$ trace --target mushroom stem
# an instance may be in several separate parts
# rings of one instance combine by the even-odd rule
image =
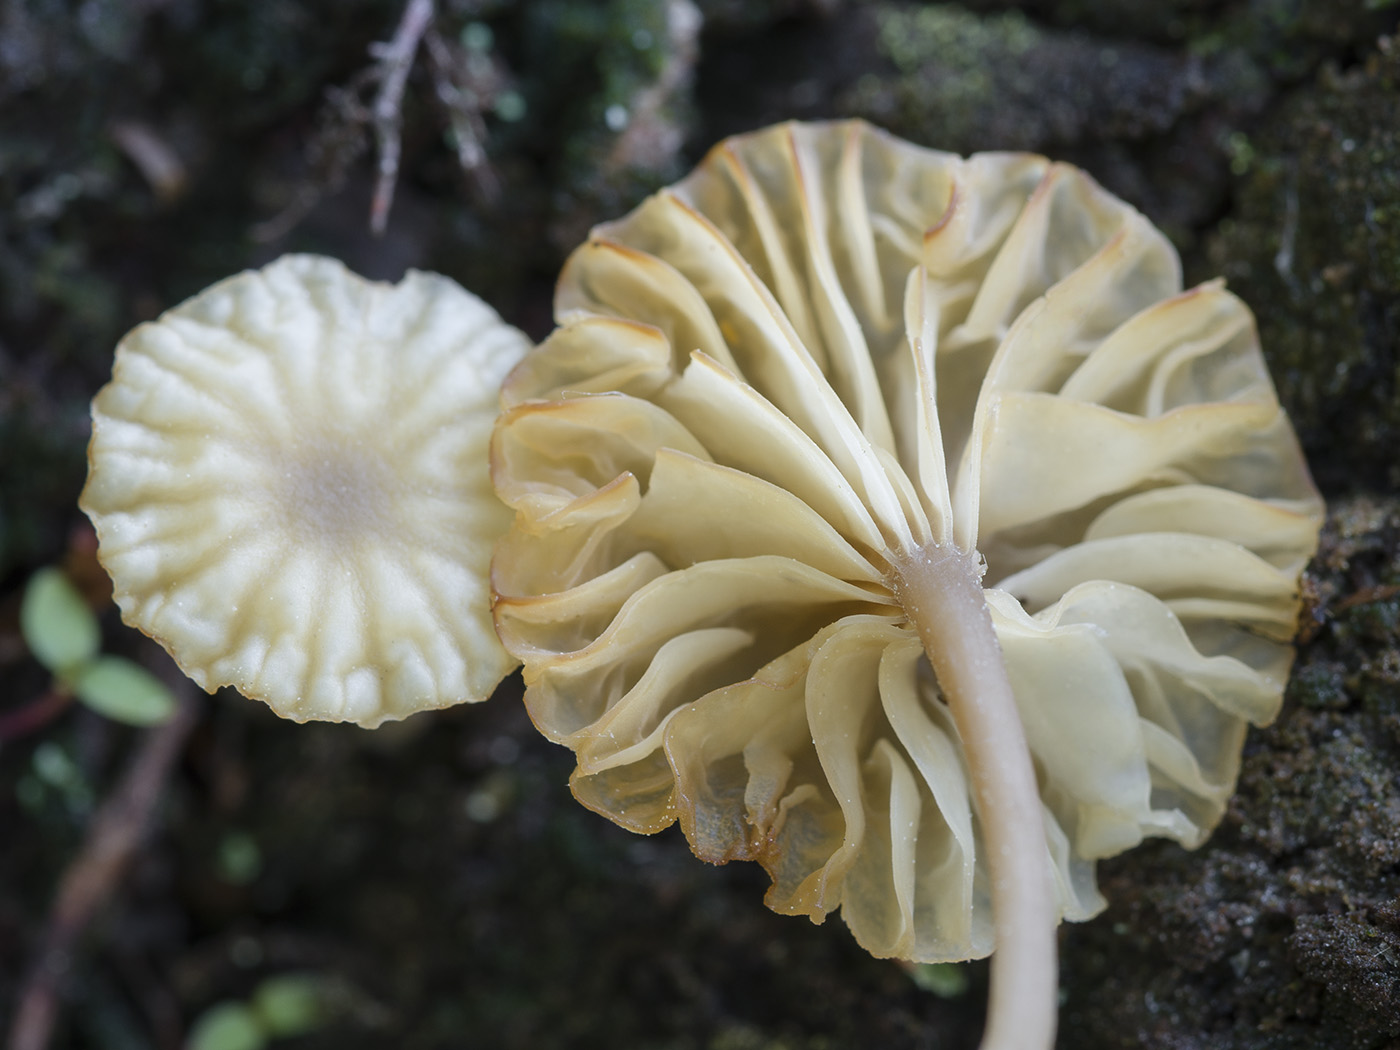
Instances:
[[[1057,1007],[1056,919],[1040,798],[1028,748],[1000,647],[983,594],[979,556],[932,543],[905,553],[895,561],[895,588],[911,624],[917,630],[961,738],[968,766],[990,874],[996,948],[992,959],[988,1017],[981,1050],[1048,1050],[1054,1042]]]

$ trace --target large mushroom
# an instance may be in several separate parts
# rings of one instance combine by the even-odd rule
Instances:
[[[531,344],[480,301],[443,276],[412,272],[395,287],[366,281],[332,259],[289,255],[263,269],[231,277],[130,333],[118,347],[113,379],[94,400],[89,479],[80,500],[100,536],[99,553],[125,620],[163,643],[190,677],[207,689],[230,684],[289,718],[347,720],[370,726],[423,709],[486,698],[515,665],[493,632],[486,578],[493,543],[509,524],[509,513],[492,495],[486,463],[499,382]]]
[[[1093,864],[1152,835],[1200,844],[1233,791],[1245,726],[1274,718],[1290,665],[1301,569],[1314,548],[1322,507],[1262,361],[1250,312],[1217,281],[1183,292],[1177,253],[1142,216],[1075,169],[1019,153],[958,157],[912,146],[859,123],[784,125],[722,142],[689,178],[597,231],[569,260],[556,291],[557,330],[509,376],[491,454],[496,491],[517,513],[492,562],[496,626],[508,651],[524,663],[528,711],[541,731],[578,754],[571,787],[584,804],[637,832],[655,832],[677,821],[700,858],[759,860],[771,874],[770,907],[820,920],[836,910],[872,954],[933,962],[995,954],[986,1047],[1046,1047],[1054,1040],[1056,918],[1083,919],[1102,909]]]

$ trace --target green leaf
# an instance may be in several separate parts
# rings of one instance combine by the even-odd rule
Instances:
[[[250,1000],[250,1005],[267,1033],[272,1036],[294,1036],[312,1031],[322,1026],[327,1019],[326,1000],[326,981],[313,974],[285,974],[264,979],[257,987]]]
[[[966,966],[956,963],[934,963],[930,964],[915,964],[911,970],[911,975],[916,986],[941,998],[947,999],[961,997],[967,990],[969,983]]]
[[[39,783],[57,792],[71,813],[79,814],[89,812],[93,803],[93,791],[91,785],[78,764],[64,747],[53,741],[44,741],[35,748],[31,760],[32,770]]]
[[[202,1013],[196,1020],[189,1033],[186,1043],[187,1050],[262,1050],[267,1041],[267,1035],[257,1017],[248,1006],[240,1002],[227,1001],[217,1004]]]
[[[78,699],[97,712],[113,720],[136,726],[152,726],[166,721],[174,711],[175,698],[167,687],[147,671],[126,659],[114,656],[103,656],[80,668],[71,684]]]
[[[86,603],[61,570],[50,567],[39,570],[31,577],[22,600],[20,619],[22,637],[31,652],[40,663],[56,674],[76,667],[96,654],[101,643],[98,622]]]
[[[255,880],[261,871],[263,862],[261,851],[256,839],[244,832],[233,831],[225,835],[218,845],[216,856],[219,873],[227,881],[236,885],[246,885]]]

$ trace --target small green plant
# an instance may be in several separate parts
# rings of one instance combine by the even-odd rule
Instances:
[[[917,987],[940,998],[951,999],[960,997],[966,993],[970,984],[966,965],[959,963],[924,963],[912,965],[909,970],[911,978]]]
[[[150,673],[124,657],[102,654],[100,631],[97,618],[65,574],[55,566],[38,570],[27,584],[20,611],[21,634],[33,657],[54,675],[47,708],[63,707],[73,698],[110,719],[134,726],[151,726],[166,721],[174,711],[175,701],[172,692]]]
[[[328,1019],[328,986],[324,979],[312,974],[285,974],[268,978],[260,983],[246,1001],[231,1000],[218,1003],[202,1013],[193,1024],[186,1044],[187,1050],[261,1050],[271,1039],[301,1035],[319,1029]]]

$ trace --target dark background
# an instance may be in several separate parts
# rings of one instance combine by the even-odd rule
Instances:
[[[35,568],[60,563],[101,603],[89,532],[74,505],[83,477],[88,407],[123,332],[222,277],[295,249],[336,255],[367,276],[396,280],[408,265],[450,274],[537,338],[549,330],[552,276],[589,227],[684,173],[718,137],[789,117],[862,116],[914,141],[948,150],[1029,149],[1078,163],[1153,219],[1178,243],[1193,281],[1222,273],[1257,312],[1266,354],[1333,513],[1307,587],[1302,655],[1279,722],[1250,736],[1239,794],[1218,834],[1197,853],[1155,843],[1100,866],[1108,912],[1062,934],[1062,1047],[1400,1047],[1400,456],[1400,44],[1394,0],[1047,0],[926,5],[829,0],[438,0],[435,58],[419,53],[402,96],[402,162],[384,236],[369,233],[377,65],[368,48],[394,36],[402,0],[0,0],[0,716],[26,708],[49,684],[17,636],[18,595]],[[949,999],[921,989],[901,966],[865,957],[837,920],[819,928],[762,909],[763,874],[751,865],[712,869],[691,858],[679,833],[637,839],[576,806],[565,788],[571,757],[532,732],[510,679],[495,700],[368,733],[348,726],[291,726],[232,693],[202,700],[163,765],[152,737],[75,708],[0,736],[0,1031],[37,985],[58,995],[52,1046],[175,1050],[193,1019],[219,1001],[244,999],[268,975],[308,974],[323,992],[325,1020],[317,1032],[273,1044],[293,1047],[619,1047],[730,1050],[974,1046],[985,1000],[985,965],[967,966],[970,989]],[[144,801],[107,822],[136,847],[127,863],[94,863],[94,814],[128,796],[130,768],[151,774]],[[106,647],[168,674],[164,657],[103,606]],[[86,910],[50,915],[65,872]]]

